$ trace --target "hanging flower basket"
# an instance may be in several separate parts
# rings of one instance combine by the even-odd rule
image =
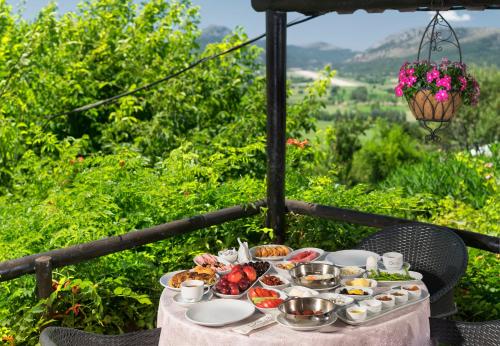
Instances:
[[[446,122],[451,120],[462,105],[462,98],[459,92],[452,92],[448,93],[448,99],[441,102],[437,101],[435,95],[433,95],[431,90],[418,90],[412,98],[408,99],[408,104],[412,113],[417,120],[433,121],[438,122]]]
[[[447,122],[451,120],[459,109],[462,104],[471,105],[475,106],[478,102],[480,91],[479,86],[475,79],[467,73],[465,64],[458,62],[450,63],[445,57],[440,64],[431,63],[427,61],[418,61],[411,64],[406,63],[400,68],[398,84],[395,89],[396,96],[400,97],[404,96],[408,103],[410,109],[417,120],[422,121]]]

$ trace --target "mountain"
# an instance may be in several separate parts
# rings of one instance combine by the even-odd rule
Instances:
[[[204,29],[203,29],[202,33],[199,39],[199,43],[202,48],[206,46],[207,44],[217,42],[221,42],[225,36],[229,35],[232,31],[228,28],[224,26],[215,25],[211,25]]]
[[[416,60],[420,41],[424,30],[423,28],[417,28],[389,36],[379,43],[358,54],[344,62],[343,67],[347,72],[358,73],[386,74],[398,68],[404,60],[412,61]],[[500,29],[496,28],[457,28],[456,31],[460,44],[462,52],[462,61],[468,64],[487,64],[500,66]],[[451,60],[455,61],[459,59],[458,49],[448,44],[442,44],[443,50],[436,54],[432,52],[432,60],[437,61],[442,57],[447,57]],[[422,51],[421,59],[427,59],[429,50],[427,44]]]
[[[303,46],[295,45],[287,45],[287,64],[289,68],[314,69],[321,68],[328,64],[332,66],[337,66],[353,58],[358,53],[349,49],[341,48],[322,42],[318,42]]]
[[[289,68],[308,70],[318,70],[329,64],[333,67],[342,71],[342,75],[380,77],[394,74],[405,60],[412,61],[416,60],[419,44],[425,28],[416,28],[391,35],[369,48],[361,52],[357,52],[350,49],[337,47],[325,42],[316,42],[306,45],[287,45],[287,64]],[[474,63],[479,65],[486,64],[500,66],[500,28],[456,28],[455,30],[461,45],[463,61],[468,64]],[[200,40],[203,46],[211,42],[220,42],[223,37],[231,33],[230,29],[220,26],[211,26],[204,30]],[[448,48],[443,45],[443,50],[440,54],[448,57],[452,60],[459,60],[456,47]],[[257,45],[264,47],[266,42],[262,39]],[[426,59],[428,50],[422,56]]]

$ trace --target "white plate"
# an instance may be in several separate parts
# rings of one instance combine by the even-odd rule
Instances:
[[[230,265],[232,264],[228,261],[218,256],[212,255],[213,256],[216,258],[219,263],[226,265]],[[215,270],[217,274],[224,275],[230,272],[231,270],[230,268],[229,270],[223,271]],[[193,262],[197,265],[202,265],[195,261],[195,258],[193,258]]]
[[[254,313],[255,309],[253,305],[249,302],[240,300],[228,299],[218,299],[193,305],[186,311],[185,315],[186,319],[196,324],[212,327],[218,327],[234,323],[246,319]]]
[[[180,288],[175,288],[168,285],[168,283],[173,276],[178,273],[185,271],[186,270],[177,270],[179,271],[170,272],[163,275],[159,280],[160,284],[164,287],[169,289],[173,291],[180,292]],[[211,287],[214,285],[205,285],[205,287]]]
[[[377,281],[372,279],[366,279],[370,281],[369,282],[370,286],[367,288],[369,288],[373,289],[377,287]],[[341,285],[344,286],[353,286],[351,285],[350,285],[346,282],[351,281],[355,279],[342,279],[341,281]]]
[[[159,281],[162,286],[177,292],[180,292],[180,288],[176,288],[172,287],[169,286],[168,283],[172,277],[176,274],[181,272],[185,270],[177,270],[179,271],[170,272],[163,275],[159,280]]]
[[[341,286],[335,290],[335,293],[338,294],[342,295],[346,297],[349,297],[355,300],[360,300],[371,299],[373,296],[373,290],[369,288],[364,287],[350,286]],[[350,289],[361,289],[364,291],[368,293],[368,295],[353,295],[343,294],[339,292],[345,288],[349,290]]]
[[[396,270],[392,270],[386,269],[383,263],[384,262],[379,262],[378,265],[379,272],[380,271],[392,273],[404,273],[404,269]],[[411,266],[410,263],[406,262],[403,263],[403,268],[405,268],[408,270],[409,270]]]
[[[334,293],[321,293],[318,297],[330,300],[337,306],[345,306],[353,303],[354,299],[348,296],[340,294]],[[341,300],[344,302],[342,303],[338,302],[334,302],[337,300]]]
[[[319,255],[310,261],[308,262],[312,262],[320,258],[325,252],[324,250],[317,248],[301,248],[290,253],[285,259],[286,261],[290,261],[290,257],[291,258],[301,252],[309,250],[310,251],[316,251],[318,254]],[[302,261],[301,263],[303,263]]]
[[[377,280],[378,286],[383,286],[400,285],[417,284],[422,280],[423,276],[421,273],[413,271],[408,271],[408,274],[414,279],[412,280],[393,281],[381,280]]]
[[[183,300],[181,294],[182,293],[178,293],[173,297],[173,301],[179,305],[184,307],[188,307],[194,304],[197,304],[203,302],[209,301],[213,296],[213,292],[210,290],[208,290],[208,292],[204,294],[201,300],[196,302],[188,302]]]
[[[326,256],[326,260],[333,264],[341,267],[350,266],[355,266],[364,268],[366,265],[366,261],[368,257],[373,256],[378,260],[380,256],[376,253],[364,250],[340,250],[342,251],[331,252]]]
[[[299,331],[313,331],[332,324],[337,320],[337,316],[333,313],[329,319],[320,323],[314,322],[306,323],[308,322],[302,322],[299,324],[291,322],[285,318],[283,312],[276,316],[276,322],[281,325],[288,328]]]
[[[281,290],[289,286],[290,282],[289,280],[280,275],[271,273],[272,274],[265,274],[258,279],[259,283],[265,288],[280,290]],[[271,275],[276,277],[282,281],[283,283],[284,284],[272,286],[265,284],[262,280],[263,277],[267,275]]]
[[[284,293],[291,297],[295,297],[297,296],[290,295],[290,291],[295,288],[296,289],[301,290],[301,291],[310,293],[310,296],[318,296],[319,294],[319,292],[315,290],[302,286],[292,286],[284,289],[283,290]]]
[[[255,259],[261,260],[264,261],[276,261],[284,259],[287,256],[275,256],[263,257],[259,257],[255,256],[255,252],[257,247],[283,246],[284,245],[274,244],[264,244],[266,245],[261,245],[253,247],[249,249],[250,255]],[[293,249],[287,246],[284,246],[288,248],[289,252],[289,253],[293,252]]]
[[[249,292],[247,292],[247,298],[250,302],[250,303],[254,305],[254,307],[263,313],[268,313],[279,310],[278,309],[278,307],[274,308],[260,308],[255,305],[251,299],[249,295]],[[263,287],[263,288],[274,291],[274,292],[278,293],[280,299],[281,299],[284,301],[288,298],[286,294],[284,292],[277,289],[270,288],[266,287]]]

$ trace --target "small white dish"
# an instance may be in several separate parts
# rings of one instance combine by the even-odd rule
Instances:
[[[351,266],[347,266],[345,267],[341,267],[340,270],[340,277],[343,279],[352,279],[361,277],[365,272],[365,269],[361,268],[362,267]]]
[[[311,297],[318,296],[319,292],[309,288],[301,286],[293,286],[283,289],[283,291],[287,296],[292,297]]]
[[[336,305],[339,306],[345,306],[353,303],[354,299],[350,297],[341,294],[333,293],[322,293],[317,297],[319,297],[330,300]]]
[[[186,319],[196,324],[212,327],[218,327],[238,322],[247,318],[253,314],[255,310],[254,305],[247,301],[230,299],[217,299],[192,305],[185,313]]]
[[[293,249],[287,246],[275,244],[263,244],[265,245],[260,245],[250,248],[250,255],[255,259],[265,261],[278,261],[282,260],[286,257],[291,253],[293,252]],[[257,248],[262,247],[275,247],[278,246],[283,246],[287,248],[288,249],[288,253],[287,255],[279,256],[274,256],[260,257],[255,255]]]
[[[373,252],[364,250],[340,250],[342,251],[331,252],[326,256],[326,260],[335,265],[341,267],[352,266],[361,267],[365,267],[366,265],[367,258],[371,256],[376,258],[377,260],[381,257],[379,255]]]
[[[266,274],[262,276],[261,276],[258,280],[261,285],[266,288],[273,289],[281,290],[289,286],[290,285],[290,281],[280,275],[274,274]],[[276,277],[284,283],[280,285],[269,285],[265,284],[262,280],[266,275],[270,275]]]
[[[388,270],[401,270],[403,267],[404,260],[403,258],[403,254],[396,252],[387,252],[382,255],[382,260],[384,265],[387,269]]]
[[[391,308],[395,306],[395,297],[390,294],[378,294],[380,295],[376,295],[374,298],[380,301],[381,301],[383,310],[384,309],[388,309]],[[383,296],[384,298],[386,297],[390,299],[388,300],[382,300]]]
[[[291,270],[292,268],[297,264],[292,262],[286,261],[280,261],[278,262],[271,262],[273,269],[280,275],[288,279],[291,279],[290,272],[289,274],[289,269],[285,269],[286,267],[290,267]],[[287,266],[284,268],[282,268],[282,266]]]
[[[188,307],[194,304],[196,304],[208,301],[213,298],[213,293],[210,289],[206,294],[204,294],[201,300],[196,302],[190,302],[184,301],[181,295],[181,293],[177,293],[173,298],[173,301],[177,304],[184,307]]]
[[[360,301],[358,304],[367,308],[368,311],[372,313],[377,313],[381,311],[382,309],[382,302],[378,300],[374,299],[367,299],[369,300]]]
[[[343,295],[347,297],[353,298],[355,300],[361,300],[368,299],[372,298],[373,294],[373,290],[369,288],[364,287],[348,286],[341,286],[335,290],[335,293]],[[353,295],[341,293],[342,289],[343,291],[344,289],[349,290],[358,289],[363,291],[367,293],[366,295]]]
[[[408,291],[401,289],[394,289],[389,291],[389,294],[393,295],[395,298],[396,305],[397,304],[403,304],[407,302],[409,296]]]
[[[331,317],[328,320],[320,322],[308,321],[302,321],[299,323],[295,323],[291,321],[286,319],[284,314],[282,312],[276,316],[276,322],[280,325],[297,331],[301,331],[305,332],[310,331],[314,331],[323,327],[328,326],[334,323],[337,319],[336,314],[332,313]]]
[[[263,308],[256,306],[254,302],[252,300],[249,295],[249,292],[247,292],[247,298],[255,307],[257,309],[263,313],[269,313],[275,311],[277,311],[278,307],[274,308]],[[279,294],[279,299],[281,299],[284,301],[288,298],[286,294],[282,291],[275,289],[271,288],[267,288],[265,289],[271,290]]]
[[[352,286],[365,287],[372,288],[372,289],[377,287],[377,281],[372,279],[356,278],[352,279],[343,279],[341,280],[341,284],[344,286]],[[368,282],[368,286],[363,285],[359,284],[359,281],[357,282],[354,280],[365,280]]]
[[[218,256],[223,259],[230,263],[235,263],[238,257],[238,252],[233,248],[231,249],[225,249],[221,251],[218,252]]]
[[[408,293],[409,299],[416,299],[420,297],[421,295],[421,289],[419,286],[415,285],[406,285],[402,286],[402,289],[407,291]]]
[[[353,307],[349,307],[346,309],[346,313],[347,317],[353,321],[362,321],[366,319],[367,315],[367,311],[368,311],[366,307],[358,306],[351,306]]]
[[[324,250],[317,248],[302,248],[291,252],[287,257],[286,255],[285,261],[288,261],[296,263],[301,263],[312,262],[321,258],[325,252]],[[292,258],[301,253],[305,252],[306,251],[313,251],[317,254],[305,260],[292,260]]]

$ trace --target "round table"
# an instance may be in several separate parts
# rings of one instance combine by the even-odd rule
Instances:
[[[248,319],[229,326],[213,328],[196,325],[188,321],[185,317],[186,308],[178,305],[172,299],[176,292],[165,288],[160,298],[157,325],[161,330],[159,346],[174,345],[182,345],[199,346],[203,345],[232,346],[247,345],[251,346],[278,345],[288,346],[299,345],[312,345],[316,346],[325,345],[351,345],[388,346],[431,345],[429,325],[430,308],[428,299],[402,309],[369,324],[361,326],[352,326],[338,320],[332,325],[341,329],[331,333],[325,333],[316,331],[306,332],[295,331],[275,323],[251,332],[248,336],[239,334],[231,331],[234,327],[250,322],[263,315],[257,311]]]

